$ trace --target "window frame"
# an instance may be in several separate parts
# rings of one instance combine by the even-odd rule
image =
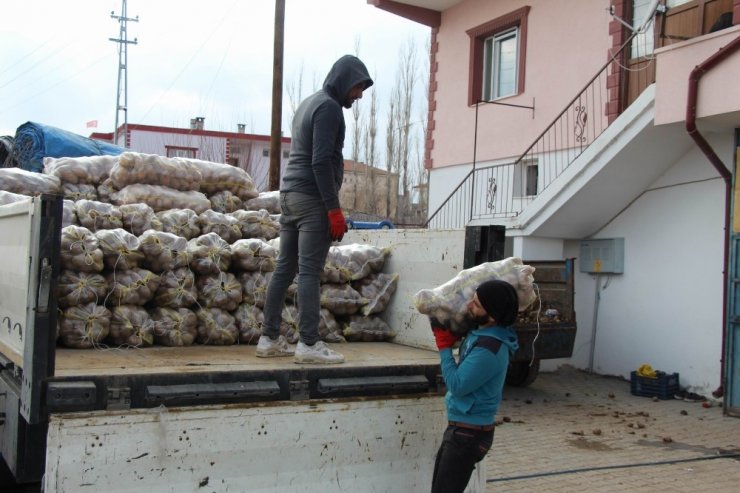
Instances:
[[[518,30],[516,82],[516,88],[514,93],[496,99],[515,96],[523,93],[525,88],[526,45],[527,35],[527,23],[530,6],[525,6],[510,13],[492,20],[466,31],[470,39],[470,47],[468,97],[468,105],[473,106],[483,99],[483,89],[485,41],[490,38],[514,29]]]
[[[540,192],[539,176],[539,160],[536,158],[522,160],[515,168],[512,184],[514,192],[513,196],[519,199],[536,197]]]
[[[198,148],[194,147],[179,146],[169,145],[165,145],[166,157],[179,157],[195,159],[197,155]]]
[[[504,43],[512,39],[518,46],[519,36],[519,27],[513,28],[499,32],[485,39],[483,45],[483,70],[482,91],[481,99],[491,101],[511,96],[516,95],[518,90],[518,49],[516,50],[515,57],[514,84],[511,92],[503,93],[500,92],[501,74],[501,49]],[[487,89],[490,94],[486,97]]]

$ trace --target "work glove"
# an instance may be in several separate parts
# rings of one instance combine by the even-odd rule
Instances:
[[[328,211],[329,229],[330,236],[333,241],[341,241],[344,235],[347,231],[347,224],[340,208],[336,208]]]
[[[452,348],[455,343],[459,340],[459,336],[454,335],[453,333],[448,330],[437,327],[431,327],[436,341],[437,346],[440,351],[448,348]]]

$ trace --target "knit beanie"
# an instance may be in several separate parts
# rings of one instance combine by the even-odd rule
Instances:
[[[518,296],[515,289],[508,282],[500,280],[491,280],[481,283],[476,290],[479,301],[488,314],[495,319],[498,325],[504,327],[513,325],[516,321],[518,313]]]

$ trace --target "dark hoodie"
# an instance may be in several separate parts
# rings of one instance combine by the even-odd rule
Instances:
[[[364,83],[366,89],[373,84],[365,65],[356,57],[347,54],[335,62],[325,79],[322,89],[302,101],[295,113],[292,125],[292,141],[289,161],[282,180],[281,192],[293,191],[317,196],[323,200],[327,210],[340,208],[338,195],[343,179],[343,159],[342,152],[345,134],[345,125],[342,107],[350,108],[352,103],[347,98],[349,91],[357,84]]]

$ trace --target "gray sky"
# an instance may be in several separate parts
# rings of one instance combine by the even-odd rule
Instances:
[[[270,134],[274,2],[270,0],[127,0],[128,17],[139,17],[139,22],[128,22],[128,38],[139,42],[128,47],[128,123],[188,127],[191,117],[204,116],[206,129],[235,131],[238,122],[247,124],[247,133]],[[119,37],[119,24],[110,13],[121,14],[121,0],[28,0],[3,3],[3,26],[0,37],[0,135],[14,135],[17,127],[30,120],[88,136],[93,131],[110,132],[114,130],[118,56],[118,44],[108,40]],[[284,87],[298,84],[302,66],[304,97],[319,86],[332,63],[341,55],[358,52],[375,80],[382,112],[395,79],[400,48],[412,40],[417,46],[417,58],[427,67],[426,45],[430,29],[367,5],[366,0],[286,0],[284,63]],[[290,101],[284,92],[283,131],[289,136]],[[97,128],[87,128],[86,123],[97,119]],[[348,111],[345,115],[349,125],[351,116]]]

